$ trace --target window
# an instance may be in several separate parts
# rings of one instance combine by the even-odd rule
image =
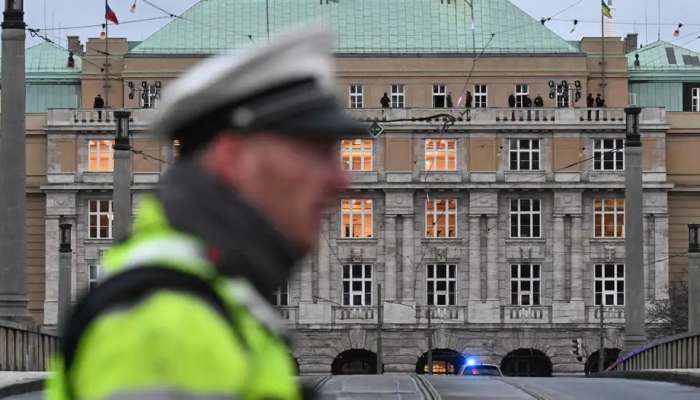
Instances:
[[[515,88],[516,107],[520,108],[524,107],[525,101],[525,99],[528,94],[528,85],[526,84],[517,84]]]
[[[540,305],[540,290],[541,286],[540,275],[540,265],[530,264],[513,264],[511,267],[511,304],[525,306],[536,305]]]
[[[452,264],[432,264],[427,266],[427,305],[444,306],[455,305],[456,279],[456,265]]]
[[[595,305],[601,305],[601,301],[603,306],[620,306],[624,305],[624,264],[617,264],[595,264]]]
[[[341,154],[343,166],[343,169],[347,171],[372,171],[372,147],[373,143],[371,139],[355,139],[351,140],[341,140]]]
[[[594,142],[594,170],[603,171],[619,171],[624,170],[624,139],[596,139]]]
[[[531,171],[540,169],[540,141],[537,139],[510,139],[510,170],[518,171],[520,170]]]
[[[345,199],[341,201],[342,217],[341,238],[373,238],[372,213],[372,199]]]
[[[113,172],[113,142],[110,140],[89,140],[89,159],[88,172]]]
[[[372,265],[366,264],[349,264],[343,266],[343,305],[348,306],[368,306],[372,305]]]
[[[456,139],[425,139],[425,167],[426,171],[456,171],[457,167],[456,144]]]
[[[88,284],[88,290],[91,291],[98,285],[100,274],[100,269],[99,265],[95,264],[91,264],[88,266],[89,272],[88,270],[89,275]]]
[[[404,84],[392,84],[391,87],[391,108],[405,108],[405,99]]]
[[[691,111],[694,112],[700,112],[700,88],[696,87],[692,89],[691,104]]]
[[[278,306],[286,306],[289,304],[288,300],[288,283],[286,280],[272,293],[271,300],[271,304]]]
[[[353,84],[349,86],[350,100],[350,108],[363,108],[363,89],[362,85],[357,84]]]
[[[511,199],[511,208],[510,212],[511,226],[511,238],[540,238],[541,215],[540,199]]]
[[[113,217],[112,208],[112,200],[89,200],[89,222],[88,220],[89,236],[90,239],[112,239],[112,221]]]
[[[142,108],[157,108],[158,101],[160,100],[160,80],[154,83],[156,84],[149,84],[145,82],[142,82],[142,86],[141,105]]]
[[[557,101],[557,107],[560,108],[565,108],[569,107],[569,91],[568,87],[561,85],[557,85],[556,97]]]
[[[433,85],[433,108],[447,108],[446,95],[446,89],[445,85],[435,84],[437,85]]]
[[[594,199],[594,237],[599,238],[624,238],[624,198],[617,199]]]
[[[427,199],[425,204],[426,212],[426,225],[425,236],[428,238],[456,238],[457,224],[457,199]]]
[[[486,108],[488,103],[487,86],[482,84],[474,85],[473,106],[475,108]]]

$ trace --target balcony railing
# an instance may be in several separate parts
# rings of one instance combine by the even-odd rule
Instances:
[[[430,317],[430,323],[459,322],[466,321],[466,307],[456,306],[416,306],[416,318],[419,323],[428,323],[428,317]]]
[[[47,115],[47,125],[50,127],[62,128],[63,127],[84,127],[98,129],[115,129],[116,123],[113,113],[119,109],[50,109]],[[131,114],[130,121],[132,126],[137,127],[146,127],[151,124],[154,119],[156,110],[152,109],[127,109]]]
[[[333,321],[338,322],[371,322],[376,321],[376,307],[368,306],[333,306]]]
[[[625,306],[604,306],[603,308],[604,322],[615,323],[623,323],[625,318]],[[598,322],[600,319],[601,309],[600,311],[600,306],[586,306],[586,315],[589,322]]]
[[[551,307],[547,306],[520,306],[513,305],[509,306],[501,306],[501,320],[505,323],[521,323],[525,322],[534,323],[550,323],[552,320]]]
[[[58,345],[58,337],[39,330],[30,330],[11,322],[4,321],[0,321],[0,371],[47,371],[50,358],[56,352]]]

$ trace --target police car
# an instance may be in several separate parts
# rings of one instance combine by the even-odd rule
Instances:
[[[497,365],[481,363],[479,359],[474,357],[469,357],[461,368],[458,375],[463,376],[503,376],[503,375],[500,369]]]

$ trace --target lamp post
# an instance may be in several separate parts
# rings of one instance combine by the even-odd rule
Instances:
[[[116,121],[116,134],[114,148],[113,196],[113,210],[114,214],[113,227],[113,239],[116,243],[128,239],[131,216],[131,194],[130,189],[131,181],[130,158],[131,147],[129,142],[130,130],[129,126],[131,112],[123,110],[114,111],[114,117]]]
[[[688,332],[700,333],[700,236],[700,224],[688,224],[689,234],[688,261]]]
[[[72,225],[63,219],[62,215],[59,221],[60,236],[59,257],[59,279],[58,283],[59,289],[58,314],[58,324],[60,329],[64,328],[67,319],[71,303],[71,274],[72,256],[71,235]]]
[[[624,295],[625,303],[625,351],[631,351],[646,342],[645,322],[644,283],[643,252],[642,178],[641,161],[641,145],[639,119],[641,108],[635,106],[625,107],[626,121],[626,136],[624,150],[625,176],[625,291]]]
[[[6,0],[2,25],[2,82],[0,128],[0,219],[0,308],[0,318],[6,318],[24,322],[29,322],[25,284],[25,209],[26,205],[25,182],[26,156],[25,147],[25,26],[22,0]]]

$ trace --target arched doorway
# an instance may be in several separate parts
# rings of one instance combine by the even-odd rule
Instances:
[[[539,350],[530,348],[521,348],[508,353],[501,362],[501,369],[503,374],[507,376],[521,376],[544,377],[548,377],[552,375],[552,363],[548,356]]]
[[[432,353],[433,367],[433,374],[438,375],[452,375],[457,374],[464,361],[464,356],[460,353],[451,349],[433,349]],[[428,361],[428,354],[426,351],[418,360],[416,364],[416,374],[425,374],[429,372]]]
[[[331,374],[336,375],[374,374],[376,374],[377,370],[376,368],[377,358],[376,353],[363,349],[352,349],[343,352],[336,356],[331,366]]]
[[[585,374],[587,375],[598,372],[598,360],[600,351],[594,351],[587,359],[585,365]],[[604,369],[607,368],[614,363],[617,359],[619,355],[622,350],[617,348],[605,348]]]

